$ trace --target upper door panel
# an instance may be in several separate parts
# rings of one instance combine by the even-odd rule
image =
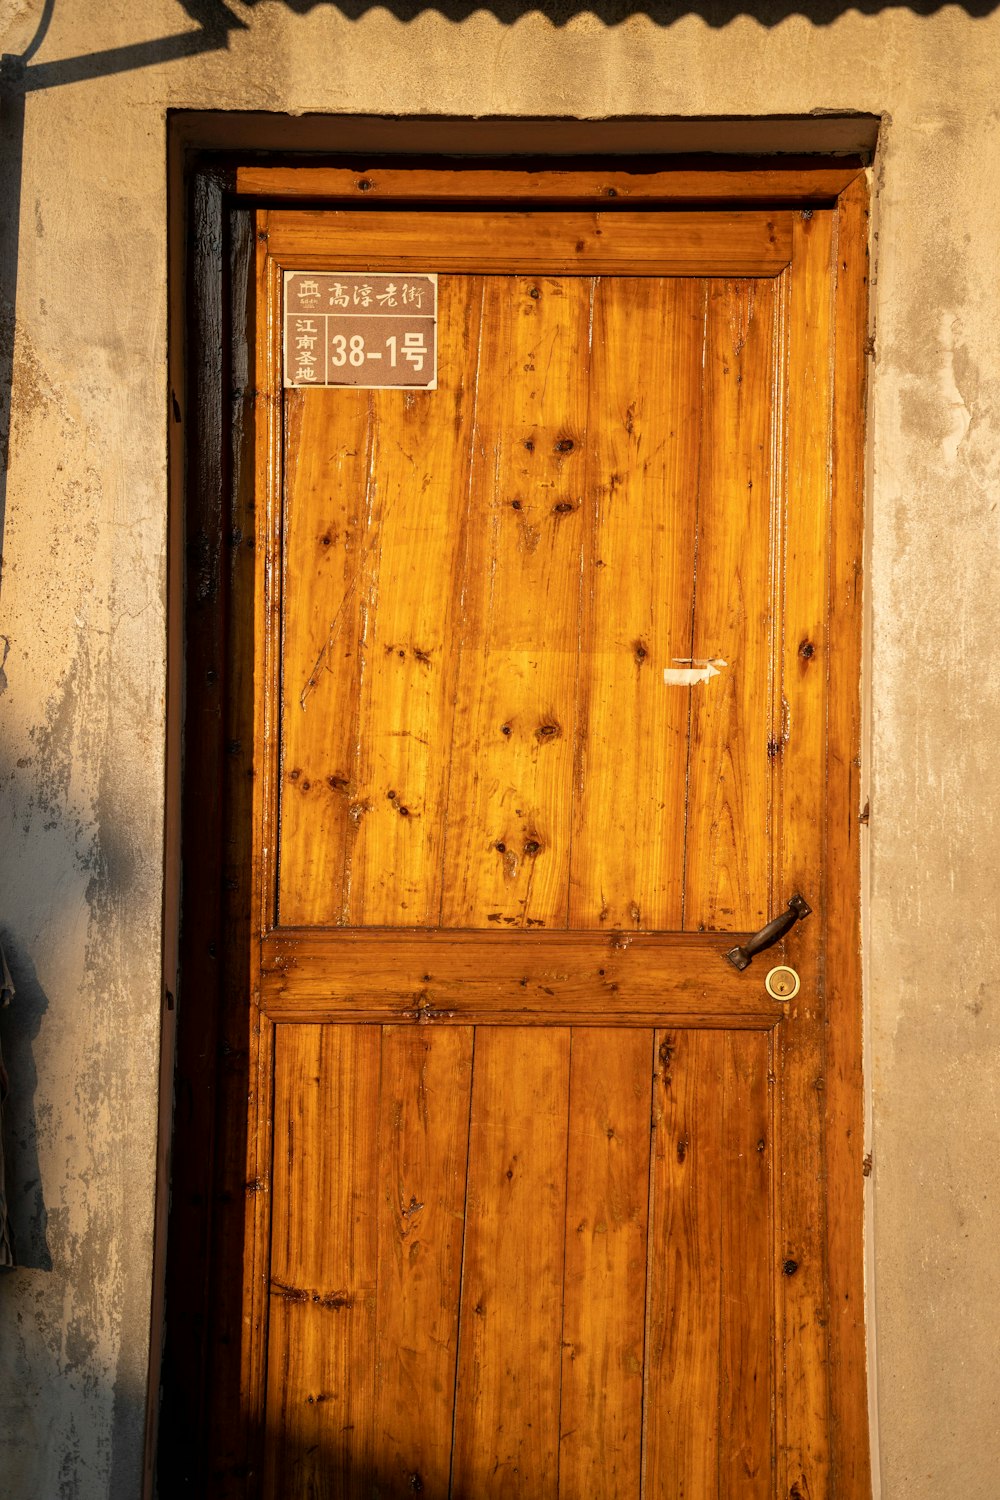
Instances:
[[[776,562],[780,546],[780,280],[450,275],[441,277],[437,391],[288,390],[285,395],[279,906],[281,924],[741,930],[764,920],[768,898],[775,684]]]

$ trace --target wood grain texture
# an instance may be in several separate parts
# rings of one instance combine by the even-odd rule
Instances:
[[[278,911],[281,922],[344,922],[348,917],[352,850],[363,803],[357,798],[356,763],[359,711],[359,679],[364,650],[362,625],[371,583],[372,534],[382,519],[382,497],[371,492],[372,401],[368,391],[288,391],[283,396],[285,416],[284,528],[282,543],[283,603],[280,828]]]
[[[654,1147],[651,1171],[646,1353],[647,1375],[643,1494],[647,1496],[770,1496],[774,1493],[772,1419],[773,1318],[770,1262],[772,1229],[771,1122],[768,1039],[758,1033],[658,1032],[654,1080]]]
[[[416,233],[411,212],[332,210],[277,210],[268,215],[269,252],[284,266],[294,269],[376,269],[380,264],[394,270],[542,275],[620,275],[773,276],[790,262],[793,215],[786,210],[719,210],[646,212],[555,211],[535,215],[498,210],[471,214],[441,210],[422,218]]]
[[[561,1027],[543,1032],[505,1028],[479,1028],[476,1037],[452,1489],[455,1496],[498,1497],[556,1497],[558,1490],[559,1408],[570,1059],[570,1031]]]
[[[254,598],[242,608],[253,621],[253,706],[254,762],[250,770],[253,777],[253,941],[277,920],[277,880],[282,658],[281,619],[283,593],[281,575],[285,472],[285,413],[281,393],[281,271],[267,251],[267,226],[270,215],[265,211],[256,215],[256,330],[254,399],[255,471],[252,509],[254,560]],[[230,649],[239,655],[243,646],[232,641]]]
[[[788,705],[789,734],[782,747],[783,799],[780,849],[782,889],[823,893],[825,889],[823,821],[827,698],[822,664],[826,657],[830,518],[832,246],[832,214],[820,211],[796,223],[794,264],[789,276],[787,440],[788,491],[783,686]],[[789,959],[802,974],[802,989],[791,1005],[780,1046],[781,1134],[778,1146],[781,1162],[779,1253],[776,1266],[779,1343],[784,1355],[782,1407],[778,1449],[778,1489],[787,1493],[795,1485],[812,1500],[825,1500],[836,1492],[831,1466],[829,1324],[826,1263],[825,1050],[826,1017],[821,976],[823,924],[811,918],[799,924],[785,943]]]
[[[442,282],[442,385],[436,393],[291,391],[286,397],[286,537],[283,554],[280,917],[284,924],[514,926],[728,930],[762,923],[768,906],[773,759],[781,744],[773,730],[780,514],[771,491],[775,316],[771,282],[451,277]],[[663,677],[690,659],[726,662],[710,681],[686,688]]]
[[[350,923],[420,925],[439,920],[445,877],[446,801],[452,742],[458,658],[453,646],[460,629],[463,592],[458,585],[467,544],[470,452],[474,434],[484,287],[478,278],[448,278],[440,288],[439,344],[444,369],[435,393],[374,392],[372,471],[380,488],[382,521],[376,550],[377,571],[368,605],[367,659],[362,684],[357,761],[357,802],[366,811],[359,821],[348,917]]]
[[[771,442],[774,389],[775,297],[773,282],[712,282],[708,296],[705,356],[705,401],[699,459],[697,567],[687,649],[676,654],[719,662],[717,677],[689,688],[690,726],[684,878],[683,924],[686,930],[756,928],[768,919],[770,857],[770,728],[776,642],[772,580],[772,535],[781,515],[772,488],[774,465]]]
[[[647,203],[670,202],[771,201],[785,197],[814,201],[833,199],[864,171],[857,158],[825,163],[809,157],[780,159],[759,167],[746,159],[703,158],[696,162],[681,158],[648,160],[629,168],[610,162],[595,169],[554,167],[532,170],[516,166],[478,166],[452,164],[423,167],[377,159],[359,165],[297,166],[240,165],[236,170],[236,192],[282,200],[326,198],[368,203],[389,200],[478,201],[633,201]]]
[[[280,1028],[275,1087],[274,1239],[272,1248],[268,1423],[279,1439],[269,1443],[265,1494],[357,1496],[373,1484],[381,1495],[447,1494],[450,1469],[472,1048],[472,1032],[302,1026]]]
[[[644,1436],[643,1444],[644,1500],[678,1500],[719,1494],[720,1303],[722,1282],[723,1174],[723,1099],[726,1051],[725,1037],[709,1032],[656,1032],[653,1080],[653,1148],[650,1178]]]
[[[379,1160],[376,1373],[374,1448],[380,1496],[402,1500],[418,1493],[431,1497],[447,1497],[450,1477],[473,1045],[471,1028],[436,1030],[408,1027],[383,1030]]]
[[[219,1108],[229,1160],[219,1188],[220,1208],[216,1231],[240,1246],[240,1328],[219,1326],[220,1354],[228,1362],[239,1349],[240,1383],[234,1410],[231,1388],[221,1381],[215,1393],[221,1433],[241,1432],[235,1464],[223,1463],[218,1491],[225,1496],[239,1494],[245,1469],[259,1474],[264,1457],[271,1213],[270,1176],[273,1136],[273,1027],[259,1009],[260,933],[274,922],[275,875],[268,817],[274,802],[274,756],[258,754],[258,746],[273,744],[277,728],[277,680],[280,658],[275,639],[280,597],[269,561],[279,553],[280,413],[274,403],[260,399],[277,354],[277,324],[266,314],[275,304],[278,277],[260,239],[258,219],[252,295],[255,309],[254,380],[240,379],[243,390],[253,385],[253,465],[240,447],[234,471],[230,580],[234,601],[228,620],[226,750],[229,767],[224,787],[227,848],[221,873],[225,896],[221,968],[232,987],[222,1013]],[[232,1186],[237,1181],[242,1208],[238,1229],[233,1221]],[[227,1284],[218,1289],[219,1307],[231,1307],[235,1301]],[[228,1283],[233,1268],[220,1259],[215,1262],[217,1274]],[[250,376],[250,360],[239,375]]]
[[[454,638],[458,632],[482,297],[482,283],[452,278],[442,285],[439,329],[441,378],[436,392],[291,392],[288,397],[284,628],[283,747],[280,916],[283,922],[420,925],[438,920],[441,900],[445,799],[454,707]]]
[[[722,1126],[721,1196],[720,1369],[718,1414],[719,1440],[719,1494],[763,1500],[774,1494],[772,1434],[773,1359],[772,1190],[772,1126],[769,1078],[769,1037],[756,1033],[728,1033],[725,1038]]]
[[[567,1498],[600,1494],[606,1500],[633,1500],[641,1493],[641,1462],[652,1053],[652,1034],[649,1030],[575,1029],[572,1035],[563,1299],[559,1493]]]
[[[261,996],[266,1013],[276,1019],[344,1019],[390,1021],[506,1020],[523,1024],[563,1024],[575,1020],[592,1023],[650,1024],[672,1012],[688,1024],[768,1027],[785,1015],[785,1002],[771,1000],[761,983],[747,982],[723,958],[732,936],[664,934],[482,933],[443,930],[386,932],[363,930],[277,932],[265,938]]]
[[[462,581],[464,609],[456,683],[455,733],[448,790],[442,926],[485,927],[491,921],[524,926],[565,926],[572,819],[573,735],[579,649],[579,615],[584,546],[587,443],[586,425],[593,293],[592,280],[490,280],[488,329],[484,324],[482,366],[491,373],[477,421],[466,571]]]
[[[569,923],[572,928],[677,929],[682,923],[689,692],[664,684],[663,671],[688,652],[697,542],[697,501],[707,284],[702,281],[602,279],[595,298],[592,372],[588,413],[589,501],[594,513],[584,566],[581,629],[580,703],[577,716],[576,775]]]
[[[868,296],[869,220],[867,184],[861,176],[842,195],[837,208],[833,436],[833,521],[831,535],[828,679],[826,948],[826,1139],[828,1192],[827,1259],[829,1283],[832,1429],[837,1500],[866,1500],[871,1492],[865,1353],[863,1239],[865,1146],[863,1108],[862,978],[859,916],[861,880],[862,791],[860,752],[862,737],[858,663],[862,656],[862,562],[864,495],[864,449],[867,364],[865,341]]]
[[[373,1442],[377,1263],[378,1143],[381,1048],[379,1027],[281,1027],[276,1046],[274,1104],[273,1228],[271,1249],[267,1419],[269,1434],[264,1494],[276,1500],[319,1493],[329,1497],[355,1497],[372,1485],[376,1464]]]

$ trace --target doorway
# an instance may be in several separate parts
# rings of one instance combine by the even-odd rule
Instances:
[[[215,922],[216,1046],[181,1052],[180,1075],[196,1054],[213,1100],[208,1213],[200,1338],[208,1374],[191,1404],[211,1493],[281,1495],[863,1495],[868,1485],[861,1280],[861,1115],[856,863],[861,430],[866,241],[864,176],[838,165],[820,190],[779,172],[768,200],[717,202],[710,173],[417,169],[275,168],[267,205],[236,201],[231,222],[232,371],[237,423],[217,525],[226,585],[189,614],[189,659],[212,692],[187,849],[212,829],[221,894]],[[433,320],[400,385],[373,363],[402,348],[387,301],[433,282]],[[784,933],[741,970],[751,935],[785,912]],[[323,378],[294,354],[323,349]]]

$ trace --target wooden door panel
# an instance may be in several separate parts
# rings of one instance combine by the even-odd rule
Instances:
[[[441,337],[455,366],[440,403],[388,391],[372,391],[368,494],[374,514],[357,529],[372,544],[364,597],[365,633],[359,644],[357,729],[347,857],[351,868],[345,920],[347,925],[435,925],[439,918],[447,869],[446,848],[450,745],[453,739],[458,661],[453,643],[462,627],[461,597],[453,586],[463,575],[468,544],[468,452],[476,427],[477,378],[483,309],[483,287],[480,278],[467,278],[454,284]],[[315,712],[325,721],[326,706],[318,699]]]
[[[418,1477],[425,1494],[447,1494],[453,1434],[453,1414],[468,1157],[474,1033],[472,1028],[409,1027],[383,1027],[379,1125],[378,1247],[375,1362],[377,1389],[374,1416],[376,1462],[387,1494],[414,1494]]]
[[[455,638],[463,561],[482,301],[481,279],[454,280],[441,308],[440,342],[451,375],[431,400],[399,391],[288,391],[286,406],[283,578],[281,834],[278,909],[283,924],[429,925],[440,915],[445,806],[454,708]]]
[[[439,388],[433,392],[286,391],[278,913],[281,924],[728,931],[760,926],[769,908],[780,686],[781,487],[776,404],[781,298],[772,279],[442,277]],[[710,664],[711,679],[687,685],[677,677]]]
[[[271,1435],[266,1452],[265,1494],[278,1500],[292,1486],[300,1494],[354,1495],[361,1493],[372,1471],[379,1207],[379,1108],[381,1035],[377,1028],[302,1027],[281,1029],[275,1050],[273,1200],[269,1290],[266,1424]]]
[[[490,278],[484,321],[479,412],[471,466],[468,562],[457,591],[465,606],[458,638],[458,684],[448,800],[442,926],[485,927],[491,920],[521,927],[565,927],[571,840],[576,678],[586,505],[587,396],[590,372],[593,278]]]
[[[761,1500],[773,1493],[772,1393],[773,1389],[773,1230],[771,1164],[773,1157],[769,1078],[772,1074],[769,1038],[761,1033],[726,1032],[722,1108],[722,1211],[720,1355],[719,1425],[719,1493]]]
[[[556,1027],[537,1033],[516,1028],[478,1029],[469,1152],[468,1202],[461,1296],[461,1329],[456,1396],[454,1490],[462,1496],[554,1496],[558,1493],[559,1404],[565,1223],[565,1171],[569,1117],[570,1030]]]
[[[638,278],[598,282],[594,311],[594,357],[589,404],[587,489],[591,523],[583,576],[572,865],[568,925],[575,929],[680,929],[683,925],[683,878],[690,691],[664,686],[663,673],[676,656],[689,656],[698,530],[699,477],[707,284],[702,280]]]
[[[268,1350],[268,1454],[265,1493],[270,1496],[543,1496],[766,1495],[772,1483],[771,1137],[768,1033],[514,1027],[444,1028],[283,1024],[276,1030],[272,1264]]]
[[[706,379],[699,461],[698,553],[690,629],[690,655],[696,660],[718,657],[727,663],[714,680],[690,692],[686,835],[683,880],[683,924],[686,929],[741,930],[762,926],[770,910],[771,804],[780,729],[774,730],[776,696],[780,702],[781,485],[778,420],[781,291],[774,281],[712,282],[708,292],[705,338]]]
[[[708,1496],[718,1491],[719,1462],[720,1326],[722,1274],[724,1038],[712,1032],[655,1032],[655,1064],[653,1104],[655,1129],[650,1185],[651,1272],[647,1297],[646,1496],[669,1500],[681,1495]]]

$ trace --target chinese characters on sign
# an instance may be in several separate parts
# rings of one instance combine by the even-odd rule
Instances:
[[[286,271],[284,281],[284,383],[286,387],[324,386],[328,387],[436,389],[437,382],[437,277],[433,274]]]

